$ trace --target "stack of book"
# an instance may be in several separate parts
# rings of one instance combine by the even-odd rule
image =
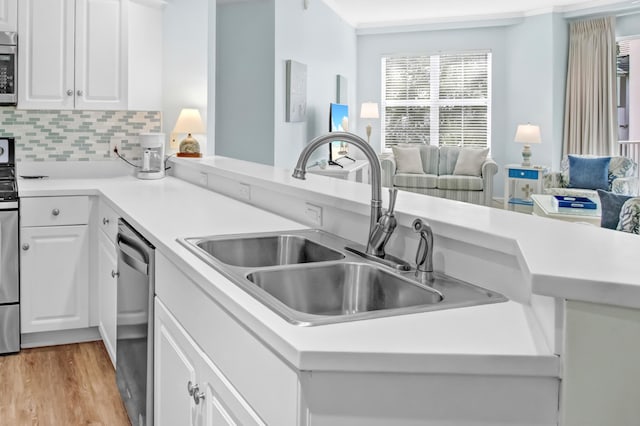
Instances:
[[[597,209],[597,204],[593,201],[587,197],[569,196],[563,196],[555,195],[552,199],[552,203],[553,207],[557,210],[566,209]]]

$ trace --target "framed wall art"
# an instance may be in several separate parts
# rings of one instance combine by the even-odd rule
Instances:
[[[336,103],[341,104],[348,104],[348,91],[347,86],[348,86],[346,77],[338,74],[336,77]]]
[[[286,60],[286,122],[300,122],[305,121],[306,117],[307,89],[307,65],[291,60]]]

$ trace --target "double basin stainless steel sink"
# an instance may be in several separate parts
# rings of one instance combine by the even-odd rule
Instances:
[[[319,230],[297,230],[283,232],[244,234],[177,239],[178,241],[237,285],[288,321],[297,325],[306,326],[335,323],[500,302],[508,300],[502,295],[435,272],[433,281],[427,286],[416,280],[413,271],[401,272],[355,255],[345,249],[352,242]]]

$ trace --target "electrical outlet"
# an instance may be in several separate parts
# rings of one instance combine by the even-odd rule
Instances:
[[[312,225],[317,226],[322,226],[322,207],[309,203],[305,203],[305,212],[304,212],[306,219],[310,221]]]
[[[251,198],[251,187],[249,184],[239,183],[238,191],[239,199],[249,201]]]
[[[173,149],[179,149],[179,143],[177,140],[177,134],[173,133],[171,133],[170,136],[170,148]]]
[[[198,180],[200,185],[204,187],[206,187],[208,184],[208,177],[207,173],[205,173],[201,172]]]
[[[120,138],[112,138],[110,139],[109,150],[109,156],[111,157],[115,157],[116,155],[114,151],[114,149],[120,150],[121,140]]]

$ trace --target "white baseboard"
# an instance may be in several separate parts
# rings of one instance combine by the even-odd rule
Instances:
[[[29,348],[77,343],[102,340],[97,327],[89,327],[89,328],[55,331],[47,332],[27,333],[21,335],[21,348]]]

